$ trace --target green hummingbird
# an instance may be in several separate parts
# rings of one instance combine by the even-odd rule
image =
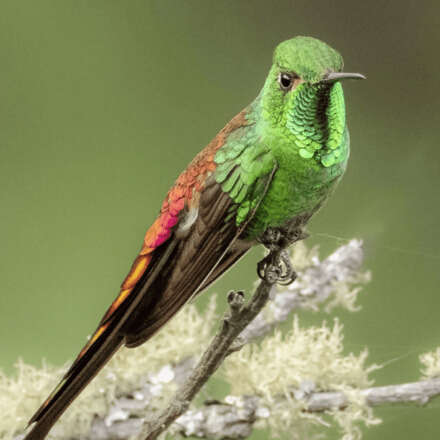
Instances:
[[[253,246],[260,243],[271,249],[282,249],[303,236],[303,227],[330,195],[344,173],[349,155],[349,136],[346,124],[344,98],[341,79],[364,79],[362,74],[342,72],[343,60],[338,52],[315,38],[299,36],[279,44],[274,52],[272,65],[261,92],[251,104],[235,116],[193,160],[168,192],[157,218],[146,234],[142,247],[122,285],[120,292],[101,320],[96,331],[77,357],[60,383],[32,418],[26,440],[43,439],[63,412],[121,345],[135,347],[145,342],[161,327],[192,297],[202,291],[236,262]],[[289,283],[294,277],[293,272],[287,267],[282,279]],[[268,262],[259,265],[259,275],[264,277]]]

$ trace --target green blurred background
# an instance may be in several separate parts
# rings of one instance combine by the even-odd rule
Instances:
[[[276,43],[300,33],[323,39],[344,54],[346,70],[366,73],[369,81],[344,84],[353,149],[348,171],[335,196],[311,223],[309,244],[319,243],[326,254],[340,242],[318,234],[365,239],[366,267],[373,271],[373,281],[360,297],[362,312],[343,314],[347,352],[369,347],[371,361],[389,364],[375,375],[378,384],[415,380],[419,377],[418,355],[440,345],[439,314],[439,199],[440,151],[438,143],[439,57],[438,3],[405,0],[388,2],[232,1],[0,1],[0,205],[0,274],[3,288],[0,297],[0,367],[10,373],[17,357],[38,365],[43,357],[56,365],[72,359],[116,293],[167,190],[181,170],[233,115],[251,101],[262,86]],[[377,410],[386,422],[367,431],[364,439],[435,439],[440,433],[439,402],[427,408],[395,407]],[[262,252],[258,249],[210,290],[225,292],[231,288],[248,288],[255,277],[255,263]],[[303,322],[319,322],[324,316],[302,313]],[[265,438],[267,432],[252,437]]]

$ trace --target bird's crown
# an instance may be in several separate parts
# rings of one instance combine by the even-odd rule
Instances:
[[[335,50],[325,43],[315,38],[303,36],[297,36],[297,37],[287,40],[279,44],[275,50],[273,59],[273,63],[282,71],[293,73],[305,81],[313,83],[321,80],[330,72],[340,72],[343,67],[343,60],[341,55]]]

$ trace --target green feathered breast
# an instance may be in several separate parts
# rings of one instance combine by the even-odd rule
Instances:
[[[229,194],[238,206],[236,222],[239,226],[247,217],[250,211],[261,201],[251,223],[247,225],[245,234],[250,240],[261,236],[268,227],[280,227],[299,216],[310,217],[322,204],[330,194],[344,172],[349,153],[349,138],[345,120],[345,107],[342,87],[340,83],[328,85],[320,83],[312,86],[302,83],[289,96],[289,101],[279,113],[282,119],[275,125],[264,117],[265,89],[249,108],[248,117],[251,123],[233,134],[216,154],[216,179]],[[272,169],[275,163],[277,168],[266,194],[263,198],[264,178]]]

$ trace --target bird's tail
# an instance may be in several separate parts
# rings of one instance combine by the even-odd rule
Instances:
[[[23,440],[39,440],[44,439],[53,425],[64,411],[81,391],[96,375],[115,352],[123,344],[123,336],[116,332],[108,326],[98,335],[93,343],[86,346],[61,381],[48,398],[31,419],[29,423],[29,431]]]
[[[81,351],[72,365],[61,381],[48,398],[30,420],[27,434],[23,440],[43,440],[56,421],[81,391],[97,374],[121,345],[125,343],[126,336],[123,326],[141,300],[148,305],[151,295],[145,300],[144,296],[167,261],[176,245],[175,240],[154,253],[142,254],[136,259],[129,274],[122,285],[122,289],[101,320],[98,327],[88,342]]]

